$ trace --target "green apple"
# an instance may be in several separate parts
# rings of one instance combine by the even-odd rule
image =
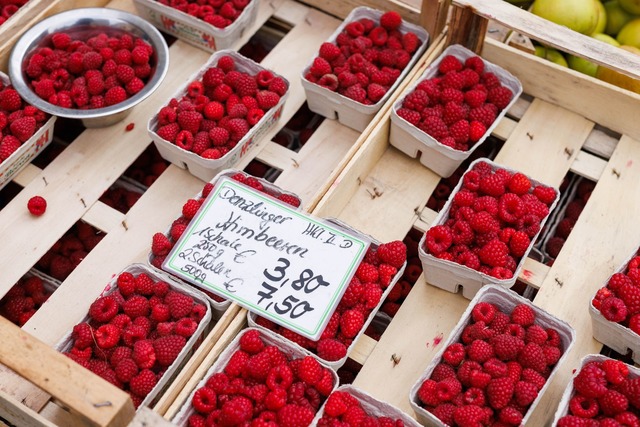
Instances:
[[[598,10],[598,18],[597,23],[595,29],[592,33],[604,33],[607,23],[607,15],[606,10],[603,4],[598,0],[594,0],[594,4],[595,3]]]
[[[535,0],[530,12],[549,20],[558,24],[563,25],[575,31],[585,34],[592,34],[596,28],[599,14],[597,3],[593,0]]]
[[[626,23],[632,20],[634,16],[621,8],[618,0],[611,0],[604,3],[607,16],[607,20],[606,27],[604,32],[609,35],[615,37]]]
[[[595,77],[607,82],[637,93],[640,93],[640,80],[634,79],[605,67],[600,66]],[[636,54],[640,55],[640,49],[632,46],[624,46],[623,44],[620,48]]]
[[[568,67],[567,62],[564,57],[560,52],[553,48],[542,46],[535,46],[535,55],[564,67]]]
[[[601,41],[612,45],[618,47],[620,46],[620,43],[614,38],[606,34],[600,33],[595,33],[597,34],[592,34],[591,37]]]
[[[620,6],[626,11],[632,14],[639,15],[640,13],[640,0],[619,0]]]
[[[617,38],[618,42],[622,45],[634,46],[640,49],[640,17],[629,22],[622,28],[618,34]]]

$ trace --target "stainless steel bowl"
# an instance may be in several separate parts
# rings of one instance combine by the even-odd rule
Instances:
[[[11,53],[9,63],[9,73],[13,86],[27,102],[46,112],[56,116],[78,119],[87,127],[103,127],[111,125],[124,119],[130,112],[133,107],[145,99],[155,91],[165,77],[168,67],[169,59],[168,48],[166,43],[158,30],[146,21],[130,13],[108,8],[81,8],[54,15],[36,24],[22,35],[15,45]],[[111,106],[95,109],[77,109],[63,108],[48,102],[38,96],[30,87],[25,71],[28,59],[36,48],[50,44],[51,35],[60,31],[64,31],[72,35],[83,34],[89,37],[103,31],[114,34],[126,32],[143,39],[153,47],[155,52],[152,65],[152,73],[143,90],[122,102]]]

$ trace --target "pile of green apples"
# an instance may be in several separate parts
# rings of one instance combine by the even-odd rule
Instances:
[[[532,2],[528,0],[505,0],[510,3],[528,8],[534,14],[583,34],[640,55],[640,0],[536,0]],[[542,46],[536,46],[536,55],[545,58],[563,66],[567,66],[582,73],[595,77],[640,93],[640,82],[624,78],[620,75],[586,60],[569,54],[564,55],[555,49]]]

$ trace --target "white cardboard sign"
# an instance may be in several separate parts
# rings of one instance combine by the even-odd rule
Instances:
[[[163,264],[163,269],[182,278],[199,287],[209,290],[310,339],[318,340],[367,250],[370,242],[342,228],[298,211],[275,199],[228,178],[221,178]]]

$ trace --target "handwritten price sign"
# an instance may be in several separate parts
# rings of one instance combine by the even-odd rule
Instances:
[[[163,264],[163,269],[205,289],[231,300],[256,313],[311,339],[318,339],[367,250],[369,242],[340,227],[295,210],[279,201],[228,178],[221,178],[207,199],[198,214],[191,222]]]

